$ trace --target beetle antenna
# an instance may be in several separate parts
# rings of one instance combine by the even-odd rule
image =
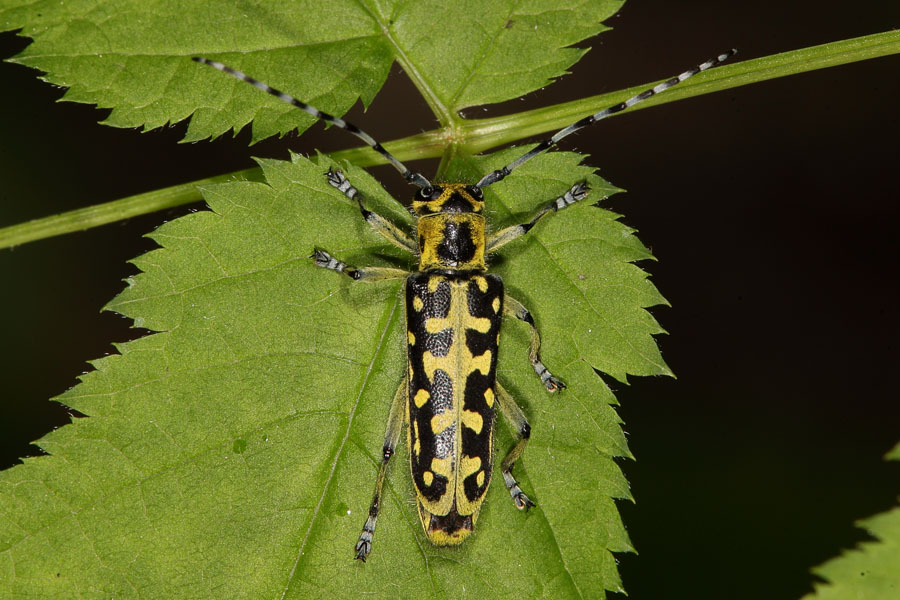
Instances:
[[[612,106],[584,118],[561,130],[549,138],[541,142],[534,148],[511,163],[485,176],[475,186],[479,188],[483,188],[502,180],[514,170],[532,158],[556,145],[560,140],[573,133],[613,114],[624,110],[678,84],[694,75],[718,65],[736,54],[736,48],[722,54],[640,93],[625,101]]]
[[[426,190],[430,189],[432,186],[429,180],[419,173],[409,169],[368,134],[352,124],[318,109],[247,75],[220,62],[200,57],[193,57],[194,61],[205,64],[233,76],[238,79],[248,83],[267,93],[304,111],[316,118],[336,126],[347,131],[363,141],[381,155],[397,169],[406,181]]]

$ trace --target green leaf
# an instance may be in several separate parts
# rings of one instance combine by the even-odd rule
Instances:
[[[621,6],[622,0],[551,2],[547,0],[491,2],[416,2],[296,1],[287,10],[282,0],[192,6],[160,0],[95,0],[16,2],[8,0],[0,7],[0,29],[18,29],[35,40],[15,61],[47,72],[46,80],[69,88],[64,99],[113,108],[106,122],[112,126],[156,128],[192,117],[186,140],[196,140],[240,129],[253,120],[253,140],[310,126],[313,118],[274,98],[260,97],[260,91],[187,60],[196,54],[215,58],[332,113],[344,114],[359,97],[367,106],[383,83],[394,60],[402,66],[443,125],[460,120],[456,113],[465,107],[511,99],[544,86],[578,60],[586,50],[566,48],[606,29],[601,23]]]
[[[134,260],[141,271],[108,307],[159,333],[117,347],[122,354],[93,362],[96,369],[59,400],[90,416],[45,436],[40,445],[51,453],[0,474],[0,580],[9,596],[80,597],[388,597],[602,597],[605,590],[621,590],[612,552],[632,549],[612,499],[631,497],[614,457],[629,455],[611,394],[594,367],[615,375],[667,372],[649,337],[661,330],[642,308],[664,301],[631,262],[651,256],[613,214],[584,202],[540,223],[527,237],[506,246],[494,264],[511,292],[531,308],[544,336],[544,358],[570,386],[563,394],[548,396],[527,362],[528,327],[518,322],[508,323],[501,340],[499,377],[529,415],[534,434],[516,474],[539,506],[528,513],[517,512],[501,484],[491,488],[474,536],[459,548],[435,548],[426,541],[411,500],[414,494],[404,457],[392,464],[373,553],[365,566],[353,560],[353,547],[364,520],[380,455],[389,401],[405,370],[402,337],[405,326],[400,282],[363,284],[315,267],[308,256],[318,246],[353,264],[413,265],[366,225],[355,206],[325,182],[326,164],[296,157],[293,162],[261,161],[267,183],[240,182],[211,186],[204,192],[211,209],[165,224],[150,236],[162,247]],[[578,154],[556,153],[537,158],[486,192],[495,227],[514,224],[579,180],[588,180],[594,202],[618,191],[579,165]],[[361,169],[345,170],[374,210],[408,227],[410,216]],[[466,158],[450,165],[454,177],[489,171],[521,151],[512,149],[486,158]],[[510,447],[512,437],[498,425],[498,453]]]
[[[815,593],[805,596],[803,600],[881,600],[900,596],[900,505],[889,511],[861,521],[857,524],[873,537],[875,541],[863,542],[856,548],[815,568],[813,572],[828,583],[815,585]],[[885,457],[892,460],[900,460],[900,443]]]

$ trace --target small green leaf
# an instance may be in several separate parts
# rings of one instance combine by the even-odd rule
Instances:
[[[444,110],[448,121],[458,121],[457,113],[467,107],[510,100],[545,86],[579,60],[587,50],[567,47],[607,30],[601,21],[618,12],[625,0],[602,0],[587,3],[580,0],[512,2],[482,2],[478,0],[468,0],[457,2],[407,2],[393,20],[389,36],[398,47],[398,60],[420,89],[428,88],[442,108],[435,111],[440,119]]]
[[[874,541],[864,542],[854,549],[815,568],[813,572],[828,583],[817,583],[815,593],[805,596],[803,600],[883,600],[900,597],[900,506],[888,511],[857,523],[873,537]],[[885,457],[892,460],[900,460],[900,443]]]
[[[527,2],[361,2],[338,0],[328,2],[265,0],[248,5],[241,3],[189,4],[150,0],[80,0],[65,3],[45,0],[25,4],[9,1],[0,7],[0,30],[17,29],[35,40],[14,61],[45,71],[47,81],[69,88],[64,99],[113,109],[106,122],[112,126],[156,128],[192,117],[186,141],[215,137],[253,122],[253,140],[308,127],[314,119],[274,98],[262,97],[258,90],[188,60],[197,55],[215,58],[334,114],[344,114],[359,97],[368,106],[383,83],[394,60],[399,62],[444,125],[459,120],[458,111],[469,106],[511,99],[544,86],[567,71],[586,51],[566,47],[606,30],[601,21],[616,12],[624,0],[551,2],[547,0]]]

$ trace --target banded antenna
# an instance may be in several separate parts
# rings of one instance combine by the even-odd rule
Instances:
[[[549,138],[541,142],[534,148],[511,163],[485,176],[475,186],[479,188],[486,187],[502,180],[514,170],[535,156],[551,148],[564,138],[573,133],[613,114],[628,108],[678,84],[683,81],[701,72],[718,65],[737,53],[737,49],[732,49],[720,55],[638,94],[627,100],[584,118],[561,130]]]
[[[398,170],[406,181],[424,190],[430,190],[433,186],[424,176],[409,169],[368,134],[352,124],[318,109],[247,75],[220,62],[200,57],[193,57],[194,61],[205,64],[233,76],[238,79],[248,83],[269,94],[306,112],[314,117],[343,129],[356,136],[380,154]]]

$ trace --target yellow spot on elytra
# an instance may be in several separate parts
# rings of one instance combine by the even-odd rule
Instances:
[[[484,485],[485,476],[485,473],[482,469],[478,474],[476,478],[476,482],[479,488],[480,487]]]
[[[452,474],[452,465],[453,457],[448,457],[446,458],[433,458],[431,464],[431,470],[435,473],[443,476],[449,479]]]
[[[479,413],[468,410],[464,410],[461,417],[463,425],[474,431],[477,435],[481,433],[483,426],[483,418]]]
[[[436,292],[439,285],[441,283],[444,281],[444,278],[439,276],[431,276],[428,281],[428,292],[432,294]]]
[[[485,278],[481,276],[477,276],[473,279],[476,284],[482,293],[486,292],[488,288],[488,284]]]
[[[430,318],[426,320],[425,328],[427,333],[432,334],[438,333],[450,327],[450,319],[446,318]]]
[[[486,318],[476,318],[470,317],[466,322],[466,326],[468,329],[472,329],[481,333],[486,333],[490,330],[491,324],[490,319]]]
[[[413,300],[413,308],[416,312],[420,312],[423,308],[424,304],[421,298],[417,296],[415,296]]]
[[[493,407],[495,399],[494,391],[489,387],[484,393],[484,397],[488,407]]]
[[[440,434],[454,423],[454,414],[450,411],[445,411],[445,412],[434,415],[431,420],[431,426],[432,430],[435,435]]]
[[[492,303],[492,307],[494,312],[497,313],[500,311],[501,305],[500,299],[499,297],[495,297]]]
[[[420,440],[418,430],[418,425],[417,421],[413,421],[413,436],[415,439],[413,446],[413,451],[416,457],[420,455],[421,447]]]
[[[481,468],[482,461],[480,457],[471,457],[464,455],[461,457],[460,470],[460,474],[463,479],[480,470]]]
[[[430,471],[425,470],[423,474],[423,480],[426,486],[431,486],[433,482],[434,478],[434,474]]]
[[[449,532],[439,528],[433,530],[430,525],[426,527],[426,534],[430,542],[436,546],[455,546],[460,544],[472,533],[472,529],[465,527],[460,528]],[[429,524],[432,518],[433,517],[429,517]]]
[[[419,389],[416,393],[414,397],[414,402],[417,407],[420,408],[430,399],[430,394],[427,390],[423,389]]]
[[[416,341],[416,340],[415,336],[413,332],[409,331],[408,334],[408,344],[411,346],[415,345]]]
[[[423,368],[429,380],[433,381],[435,376],[435,370],[442,369],[446,372],[447,368],[446,361],[447,357],[436,357],[429,351],[423,352]]]
[[[468,372],[471,372],[478,369],[481,373],[486,375],[489,371],[491,363],[492,353],[490,350],[486,350],[482,355],[472,358],[470,362]]]

